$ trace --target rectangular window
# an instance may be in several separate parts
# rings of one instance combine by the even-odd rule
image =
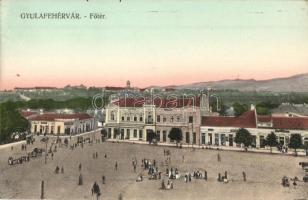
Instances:
[[[157,122],[160,122],[160,115],[158,115],[157,118]]]
[[[222,147],[223,146],[227,145],[226,144],[226,139],[225,134],[221,134],[220,137]]]
[[[54,126],[51,126],[51,134],[55,133],[54,132]]]
[[[163,117],[163,122],[166,122],[166,117]]]
[[[279,144],[281,144],[283,146],[285,142],[284,141],[284,137],[279,137]]]
[[[190,143],[189,132],[186,132],[186,143],[189,144]]]
[[[193,144],[196,144],[196,134],[197,133],[193,132]]]
[[[139,130],[139,139],[142,139],[143,137],[143,130]]]
[[[213,144],[212,139],[212,133],[208,133],[208,144],[211,145]]]
[[[231,134],[229,134],[229,146],[233,146],[233,135]]]
[[[137,117],[135,115],[134,120],[135,121],[137,121]]]
[[[163,142],[166,142],[166,139],[167,135],[166,137],[166,131],[163,131]]]
[[[126,139],[130,139],[130,129],[127,129],[127,133],[126,131],[127,135],[126,133]]]
[[[127,117],[127,121],[130,121],[130,117]]]
[[[143,117],[141,117],[140,116],[139,121],[143,121]]]
[[[160,139],[160,131],[158,129],[157,134],[157,140],[159,143]]]
[[[107,135],[108,133],[107,137],[110,138],[111,138],[111,130],[113,129],[109,128],[108,127],[108,131]]]
[[[201,142],[204,146],[206,144],[205,135],[205,133],[202,133],[202,140]]]
[[[137,138],[137,129],[134,129],[134,138]]]
[[[181,117],[177,116],[177,122],[180,122],[180,118]]]
[[[124,137],[124,129],[121,129],[121,132],[120,139],[122,139],[123,141]]]
[[[189,116],[189,123],[193,123],[193,116]]]
[[[265,140],[264,136],[261,136],[259,137],[260,141],[260,148],[265,148]]]
[[[61,127],[59,125],[57,128],[57,133],[60,134],[60,131]]]
[[[37,131],[37,125],[34,125],[34,133],[38,132]]]
[[[219,145],[219,134],[215,134],[215,145]]]
[[[123,115],[121,119],[122,119],[123,122],[125,119]]]

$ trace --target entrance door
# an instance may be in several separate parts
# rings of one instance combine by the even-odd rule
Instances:
[[[120,137],[121,135],[120,139],[123,140],[124,140],[124,129],[121,129]]]
[[[256,148],[256,135],[252,135],[252,142],[251,146],[255,148]]]
[[[229,146],[233,146],[233,135],[231,134],[229,134]]]
[[[189,132],[186,132],[186,143],[189,144],[190,143]]]
[[[204,145],[205,145],[205,133],[202,133],[201,143]]]
[[[209,142],[209,145],[212,145],[212,134],[210,133],[208,134],[209,140],[208,144]]]
[[[264,136],[260,136],[259,139],[260,137],[260,148],[264,148],[265,146],[265,141]]]

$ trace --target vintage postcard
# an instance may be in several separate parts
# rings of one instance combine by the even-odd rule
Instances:
[[[149,199],[200,200],[206,199],[215,200],[308,200],[308,0],[303,0],[0,0],[0,199],[92,199],[145,200]]]

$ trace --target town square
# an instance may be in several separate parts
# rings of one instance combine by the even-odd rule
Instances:
[[[30,158],[28,162],[8,166],[7,159],[9,155],[16,158],[26,154],[36,148],[45,149],[45,143],[40,141],[38,136],[33,144],[27,145],[27,149],[22,151],[20,144],[0,149],[1,155],[1,174],[0,178],[1,190],[0,197],[17,199],[21,198],[32,199],[37,199],[41,197],[41,181],[44,181],[44,198],[49,199],[97,199],[90,191],[95,181],[100,187],[100,194],[99,199],[159,199],[163,198],[170,199],[279,199],[305,199],[308,195],[307,184],[300,180],[305,174],[298,162],[308,162],[306,157],[295,157],[291,155],[274,155],[248,152],[228,151],[214,149],[207,149],[183,147],[150,145],[146,143],[140,144],[112,142],[101,142],[100,133],[91,133],[83,136],[85,138],[91,137],[91,143],[80,144],[73,149],[69,148],[71,144],[77,143],[77,137],[72,137],[66,147],[64,142],[52,145],[53,159],[48,152],[46,165],[44,156]],[[161,173],[161,178],[151,180],[147,170],[142,165],[142,160],[148,160],[153,164],[153,160]],[[293,185],[291,180],[289,187],[282,187],[281,180],[284,175],[290,178],[298,177],[297,186]],[[176,179],[170,179],[166,174],[167,168],[177,168],[179,175]],[[190,181],[185,182],[185,176],[188,172],[192,174],[197,171],[201,173],[203,178],[192,177]],[[167,180],[173,181],[173,189],[161,189],[163,179],[167,187]],[[224,175],[226,170],[229,182],[218,182],[218,174]],[[56,141],[56,137],[50,137],[47,148],[51,147],[52,142]],[[80,173],[83,178],[82,185],[78,185]],[[57,166],[65,172],[54,172]],[[136,158],[136,171],[131,163]],[[143,177],[143,181],[137,182],[139,174]],[[242,172],[246,172],[246,182],[243,178]],[[204,171],[207,171],[207,180],[204,179]],[[97,158],[93,158],[94,153],[98,154]],[[101,176],[105,176],[104,185]],[[117,162],[117,169],[114,168]],[[163,153],[168,151],[168,155]],[[79,164],[82,166],[80,171]]]

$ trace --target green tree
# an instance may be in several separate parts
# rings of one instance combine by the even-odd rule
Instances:
[[[241,104],[237,102],[232,105],[234,109],[235,115],[238,116],[239,116],[245,112],[248,111],[248,105],[244,104]]]
[[[13,132],[19,132],[19,133],[27,131],[29,128],[29,123],[26,119],[22,117],[17,107],[14,102],[8,101],[8,102],[0,104],[0,144],[2,144],[7,143],[12,141],[11,136]]]
[[[256,108],[257,114],[263,115],[267,115],[271,114],[271,110],[278,107],[279,105],[279,103],[273,103],[269,101],[265,101],[267,102],[261,102],[256,105]]]
[[[182,139],[182,130],[179,128],[172,128],[169,133],[168,138],[169,136],[170,140],[175,140],[177,145],[178,145],[178,144]]]
[[[236,132],[235,141],[238,144],[243,144],[245,146],[245,150],[247,150],[247,147],[251,145],[253,139],[251,134],[247,129],[241,128]]]
[[[295,153],[296,156],[297,154],[297,149],[301,147],[302,147],[302,139],[300,134],[292,134],[290,138],[289,147],[294,149]]]
[[[272,147],[274,147],[278,145],[277,137],[275,133],[273,132],[271,132],[271,133],[267,135],[266,140],[266,145],[270,146],[270,151],[272,154]]]

